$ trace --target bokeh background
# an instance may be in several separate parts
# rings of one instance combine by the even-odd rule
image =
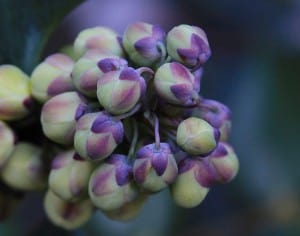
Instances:
[[[42,194],[29,194],[8,219],[0,223],[0,235],[107,235],[111,236],[128,235],[134,236],[203,235],[213,236],[234,235],[300,235],[300,156],[299,152],[300,110],[300,0],[257,0],[247,1],[229,0],[225,1],[173,0],[88,0],[80,4],[78,0],[65,8],[64,14],[51,8],[57,1],[41,1],[40,5],[50,6],[45,16],[53,14],[58,19],[46,32],[47,38],[43,39],[36,30],[43,27],[32,14],[43,15],[40,11],[33,13],[39,1],[28,1],[28,4],[17,1],[0,0],[0,9],[10,19],[1,24],[2,32],[7,32],[10,27],[21,26],[26,34],[20,36],[18,44],[12,45],[4,36],[0,36],[1,63],[16,63],[29,73],[37,62],[48,54],[58,51],[62,46],[72,42],[80,30],[91,26],[102,25],[111,27],[121,34],[127,25],[138,20],[162,25],[167,31],[178,24],[185,23],[200,26],[206,31],[212,50],[212,56],[206,65],[201,90],[205,97],[220,100],[231,108],[233,115],[233,130],[230,140],[238,155],[240,162],[240,172],[234,181],[227,185],[214,187],[200,206],[187,210],[175,207],[167,190],[150,198],[138,218],[128,223],[120,223],[109,220],[98,212],[85,226],[76,231],[68,232],[55,227],[48,221],[42,211]],[[37,44],[43,53],[38,55],[34,48],[26,47],[31,37],[43,44]],[[6,12],[6,6],[15,7],[15,13],[22,12],[18,17]],[[37,28],[25,24],[28,17]],[[27,50],[26,56],[20,54],[21,50]],[[61,6],[57,3],[56,10]]]

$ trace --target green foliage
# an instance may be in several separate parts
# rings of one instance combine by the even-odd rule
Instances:
[[[25,72],[30,73],[34,67],[40,60],[41,53],[50,35],[61,21],[66,14],[84,0],[28,0],[24,1],[20,0],[0,0],[0,16],[1,20],[0,33],[0,63],[10,63],[22,68]]]

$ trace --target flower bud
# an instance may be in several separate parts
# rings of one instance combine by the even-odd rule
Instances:
[[[77,200],[88,196],[88,185],[89,179],[93,169],[93,164],[90,162],[77,160],[73,158],[75,152],[71,150],[59,154],[53,159],[50,173],[48,183],[49,181],[49,188],[58,196],[62,199],[68,201],[77,201]]]
[[[88,50],[83,57],[80,58],[75,64],[72,73],[72,80],[76,88],[82,93],[87,96],[92,97],[96,97],[97,87],[97,83],[100,77],[105,73],[109,71],[117,70],[127,66],[127,61],[117,56],[94,49],[92,50]],[[102,65],[98,67],[98,62],[102,62],[99,64]]]
[[[30,95],[30,87],[29,82],[30,84],[29,77],[25,73],[18,68],[12,65],[1,65],[0,68],[0,120],[16,120],[24,118],[29,112],[32,102]]]
[[[88,50],[93,49],[98,49],[104,52],[112,54],[118,56],[122,57],[123,55],[123,50],[121,44],[121,39],[117,34],[116,32],[109,28],[105,27],[92,27],[94,28],[90,28],[82,30],[78,35],[75,40],[74,45],[74,49],[76,54],[81,56],[82,55]]]
[[[167,37],[167,51],[171,58],[177,61],[182,63],[187,66],[193,68],[198,67],[202,65],[207,61],[211,54],[211,52],[207,37],[204,31],[199,27],[183,24],[173,28],[168,32]]]
[[[219,140],[220,135],[218,130],[214,128],[208,123],[204,120],[199,118],[191,117],[183,121],[182,121],[178,127],[177,132],[176,141],[179,146],[187,152],[192,155],[206,155],[214,150]]]
[[[136,23],[129,25],[126,29],[123,36],[123,45],[125,50],[129,56],[132,61],[137,65],[142,66],[150,66],[164,59],[166,52],[165,45],[164,45],[166,34],[160,26],[156,25],[152,25],[147,23],[141,22],[136,22]]]
[[[138,151],[136,155],[136,159],[134,163],[133,172],[136,183],[146,190],[152,192],[156,192],[160,191],[165,188],[170,184],[174,182],[177,176],[178,171],[177,164],[168,143],[160,143],[159,147],[156,146],[156,144],[150,144],[143,147]]]
[[[126,203],[130,202],[136,198],[137,192],[133,183],[132,178],[132,167],[128,164],[126,160],[126,156],[118,154],[113,154],[103,163],[94,171],[90,179],[89,186],[89,195],[94,205],[102,210],[106,211],[115,210],[121,207]]]
[[[50,190],[48,190],[45,196],[44,201],[44,206],[46,214],[49,219],[53,223],[58,226],[67,230],[72,230],[80,227],[86,223],[91,217],[93,212],[93,205],[89,199],[83,200],[79,202],[73,203],[63,200],[57,196]]]
[[[161,98],[165,99],[165,101],[172,104],[189,105],[193,104],[194,100],[198,98],[198,91],[195,90],[196,87],[194,75],[184,66],[176,62],[172,62],[164,64],[158,68],[155,74],[154,81],[155,90]]]
[[[203,99],[200,104],[200,117],[205,120],[220,131],[220,140],[225,142],[228,138],[231,130],[231,113],[228,107],[221,103],[217,101],[208,99]]]
[[[75,151],[83,158],[89,160],[102,160],[108,157],[113,152],[117,145],[121,143],[123,139],[123,126],[121,121],[111,116],[105,112],[98,112],[96,113],[89,113],[84,115],[78,120],[74,139],[74,143]]]
[[[69,145],[73,143],[75,129],[76,127],[76,122],[86,111],[87,107],[85,99],[75,92],[66,92],[55,96],[48,100],[43,106],[41,113],[41,122],[43,131],[46,136],[53,141],[60,144]]]
[[[9,158],[15,146],[15,136],[13,131],[5,122],[1,121],[0,122],[0,170],[2,167],[6,162]]]
[[[99,81],[98,79],[97,90],[97,96],[100,104],[109,112],[113,114],[121,114],[126,112],[132,109],[137,103],[143,94],[144,94],[146,85],[144,80],[137,71],[130,67],[127,67],[122,70],[109,72],[103,75]]]
[[[189,208],[195,207],[201,203],[204,199],[209,191],[209,187],[211,183],[211,177],[204,166],[201,161],[196,159],[188,158],[181,161],[178,166],[178,170],[179,174],[175,182],[171,186],[171,191],[172,197],[176,204],[182,207]]]
[[[42,158],[42,150],[38,147],[29,143],[21,142],[17,144],[8,160],[1,171],[1,177],[4,182],[11,187],[19,190],[30,191],[41,190],[45,188],[47,184],[45,164]]]
[[[58,94],[69,91],[73,91],[74,87],[72,83],[70,75],[74,64],[73,60],[69,57],[61,53],[57,53],[49,56],[35,68],[31,76],[30,82],[32,95],[36,99],[40,102],[43,103],[52,97]]]
[[[207,157],[210,164],[214,170],[215,179],[220,183],[227,183],[231,181],[236,175],[238,171],[239,167],[239,162],[237,157],[234,151],[230,145],[226,143],[220,142],[219,143],[216,149]]]
[[[133,201],[123,204],[121,207],[115,210],[107,211],[102,212],[110,219],[124,222],[129,221],[135,218],[140,212],[146,201],[148,197],[148,195],[140,193]]]

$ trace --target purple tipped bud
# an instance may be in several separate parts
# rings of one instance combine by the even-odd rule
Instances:
[[[74,141],[74,146],[77,153],[83,158],[89,160],[102,160],[108,157],[113,152],[117,145],[121,143],[123,139],[123,127],[122,122],[116,119],[105,112],[99,112],[95,113],[90,113],[86,114],[79,119],[77,123]]]
[[[46,214],[50,221],[57,226],[63,228],[67,230],[73,230],[78,228],[85,224],[91,217],[93,212],[93,206],[90,200],[88,199],[73,203],[63,200],[57,196],[49,189],[45,196],[44,201],[44,206]]]
[[[194,117],[190,117],[179,124],[177,131],[176,142],[181,148],[187,152],[192,155],[205,155],[209,153],[214,150],[218,143],[220,134],[218,130],[214,128],[206,121],[199,118]]]
[[[79,33],[75,40],[74,45],[74,49],[76,54],[81,56],[88,50],[93,49],[97,49],[107,53],[122,57],[123,55],[123,50],[120,41],[121,40],[117,33],[111,29],[106,27],[95,27],[91,28],[85,29]]]
[[[25,116],[29,114],[31,106],[28,106],[31,104],[32,100],[30,96],[30,81],[28,76],[22,71],[18,68],[12,65],[1,65],[0,68],[0,120],[16,120],[24,118]]]
[[[100,165],[93,173],[90,179],[89,186],[89,195],[94,205],[102,210],[109,211],[118,209],[126,203],[130,202],[136,198],[137,192],[133,183],[132,178],[132,167],[127,163],[126,156],[117,154],[113,154]]]
[[[158,68],[155,74],[154,83],[155,89],[159,96],[163,98],[167,102],[172,104],[189,105],[194,104],[194,100],[198,98],[198,92],[196,89],[197,87],[195,77],[187,68],[180,64],[176,62],[167,63]]]
[[[156,25],[152,25],[147,23],[141,22],[136,22],[136,23],[129,25],[126,29],[124,33],[123,40],[123,45],[130,58],[136,65],[143,66],[150,66],[162,60],[166,56],[165,41],[166,34],[164,30],[160,26]]]
[[[94,49],[86,52],[84,56],[79,59],[75,64],[72,73],[72,80],[76,88],[82,93],[87,96],[92,97],[96,97],[97,87],[97,83],[99,79],[105,73],[109,71],[117,70],[127,66],[127,61],[117,56]],[[98,67],[98,62],[102,62],[103,60],[102,67]]]
[[[1,171],[1,177],[4,182],[11,187],[18,190],[30,191],[41,190],[45,188],[47,184],[46,172],[46,168],[42,158],[42,150],[38,147],[34,145],[25,142],[21,142],[17,144],[8,160]]]
[[[213,100],[206,99],[202,100],[200,105],[200,109],[195,111],[193,115],[198,116],[205,120],[209,123],[214,127],[218,129],[219,129],[221,137],[220,138],[221,141],[225,141],[228,139],[231,129],[231,112],[229,108],[223,104],[219,102],[214,100]]]
[[[207,37],[204,31],[199,27],[182,24],[173,28],[168,32],[167,37],[167,51],[171,58],[177,61],[182,63],[187,66],[193,68],[198,67],[202,65],[207,61],[211,54],[211,52]]]
[[[116,58],[110,57],[112,58],[106,58],[99,61],[97,65],[98,65],[99,69],[104,73],[106,73],[112,71],[120,70],[128,66],[128,62],[125,59],[121,58]]]
[[[6,163],[14,149],[15,145],[15,136],[13,131],[5,122],[1,121],[0,122],[0,170],[5,163]]]
[[[81,161],[73,159],[74,151],[67,151],[59,154],[53,159],[50,173],[48,183],[49,181],[49,188],[58,196],[62,199],[69,201],[77,201],[77,200],[88,196],[88,185],[89,179],[93,169],[93,163],[85,161]]]
[[[172,197],[176,204],[182,207],[189,208],[195,207],[203,201],[207,194],[209,190],[209,185],[211,181],[211,177],[207,170],[201,161],[194,159],[188,158],[181,161],[178,166],[179,173],[177,179],[171,187],[171,191]]]
[[[73,142],[76,125],[76,121],[84,114],[87,107],[85,99],[75,92],[66,92],[55,96],[48,100],[44,105],[42,109],[41,116],[41,122],[43,131],[46,136],[54,142],[66,145],[71,145]]]
[[[238,171],[239,167],[239,162],[237,157],[234,151],[230,145],[229,144],[220,142],[215,150],[207,157],[209,162],[213,169],[215,174],[215,180],[220,183],[227,183],[231,181],[236,175]]]
[[[137,152],[136,158],[133,169],[134,178],[138,185],[151,192],[156,192],[160,191],[165,188],[170,184],[174,182],[177,176],[178,171],[176,162],[168,143],[160,143],[159,148],[154,144],[150,144],[143,147]]]
[[[119,208],[115,210],[107,211],[102,212],[109,218],[113,220],[121,221],[122,222],[126,222],[131,220],[138,216],[144,204],[148,197],[148,195],[144,194],[138,194],[138,196],[132,201],[124,204]]]
[[[52,97],[61,93],[75,90],[71,78],[71,73],[74,63],[72,59],[65,55],[60,53],[56,53],[48,57],[35,68],[31,76],[30,82],[32,95],[36,99],[40,102],[43,103],[50,99]]]
[[[146,85],[144,80],[137,71],[130,67],[128,67],[118,71],[112,71],[104,74],[98,82],[97,89],[97,96],[100,103],[107,111],[113,114],[121,114],[127,112],[133,108],[137,103],[140,99],[143,94],[144,94]]]

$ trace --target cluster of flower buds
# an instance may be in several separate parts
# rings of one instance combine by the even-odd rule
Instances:
[[[50,55],[35,68],[30,78],[14,66],[4,65],[0,67],[0,168],[0,177],[2,183],[17,192],[42,190],[46,191],[44,203],[46,214],[53,223],[66,229],[74,229],[84,224],[96,209],[100,210],[108,217],[115,220],[126,221],[136,217],[149,196],[168,188],[175,203],[186,208],[195,207],[203,201],[209,190],[215,183],[227,183],[235,177],[239,168],[238,160],[231,146],[227,143],[231,126],[230,110],[218,101],[203,98],[200,94],[200,84],[205,63],[211,55],[210,47],[205,32],[199,27],[181,24],[166,32],[160,26],[138,21],[128,26],[122,37],[108,27],[95,27],[81,31],[74,42],[70,56],[60,53]],[[13,129],[8,125],[15,120],[22,120],[31,115],[32,107],[36,107],[38,111],[43,146],[23,141],[17,142]]]

